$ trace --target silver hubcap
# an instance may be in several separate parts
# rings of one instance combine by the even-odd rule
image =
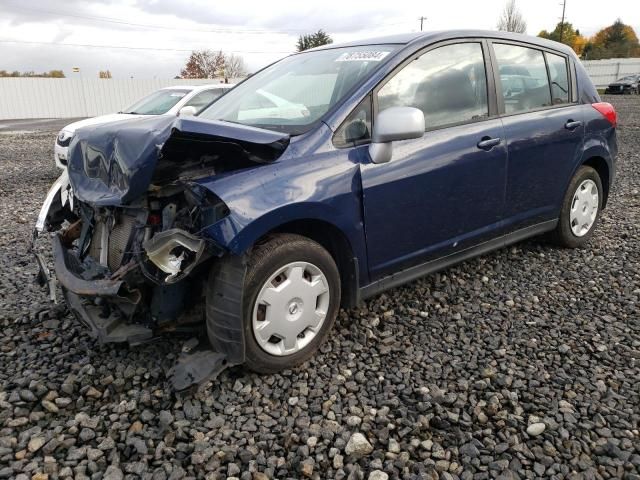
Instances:
[[[284,356],[293,354],[305,348],[319,332],[326,318],[330,301],[329,284],[323,272],[313,264],[305,262],[295,262],[284,266],[271,275],[259,292],[252,312],[252,326],[255,339],[262,349],[271,355]]]
[[[588,179],[581,183],[574,194],[571,206],[570,215],[570,224],[573,234],[578,237],[581,237],[588,233],[593,225],[597,216],[599,204],[599,195],[597,185],[592,180]]]

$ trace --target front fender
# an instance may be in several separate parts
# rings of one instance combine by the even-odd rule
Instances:
[[[344,235],[361,266],[366,265],[366,252],[362,206],[362,189],[359,163],[357,159],[351,158],[348,151],[329,148],[315,148],[326,144],[326,138],[330,138],[331,132],[325,127],[306,143],[314,143],[314,148],[300,148],[293,143],[290,147],[289,158],[255,168],[226,173],[197,181],[200,186],[210,191],[226,204],[229,214],[224,218],[204,229],[203,233],[209,237],[218,245],[237,255],[242,254],[267,233],[291,222],[316,220],[334,226]]]
[[[288,223],[301,220],[307,221],[312,220],[331,224],[344,233],[355,252],[360,243],[359,238],[363,233],[363,226],[361,218],[357,223],[352,222],[354,217],[349,218],[348,211],[353,209],[353,213],[358,214],[357,208],[349,208],[349,200],[345,199],[344,203],[340,202],[345,208],[344,210],[316,202],[303,202],[284,205],[264,213],[246,223],[247,219],[233,213],[205,230],[205,233],[217,243],[236,255],[241,255],[267,233],[276,229]]]

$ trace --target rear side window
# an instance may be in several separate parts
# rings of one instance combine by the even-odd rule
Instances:
[[[185,106],[192,106],[196,108],[198,112],[208,105],[224,93],[224,89],[213,89],[201,92],[197,94],[191,99],[187,102]]]
[[[427,129],[477,120],[488,117],[487,85],[484,58],[481,44],[473,42],[447,45],[429,51],[407,65],[384,85],[378,93],[378,111],[395,106],[408,106],[417,108],[423,111]]]
[[[552,104],[545,60],[543,52],[535,49],[513,45],[494,43],[493,46],[497,61],[506,114],[525,112],[549,106]]]
[[[569,103],[569,77],[568,73],[567,62],[565,58],[561,56],[549,53],[546,53],[547,62],[549,69],[549,73],[551,85],[552,101],[554,105]]]

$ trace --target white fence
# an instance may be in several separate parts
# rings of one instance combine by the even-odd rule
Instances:
[[[220,80],[138,79],[75,79],[67,78],[61,79],[39,78],[0,78],[0,119],[57,118],[90,117],[122,110],[141,98],[157,89],[173,85],[195,85],[211,83],[220,83]]]
[[[139,79],[75,79],[71,78],[59,79],[37,78],[0,78],[0,119],[57,118],[90,117],[120,111],[151,92],[160,88],[173,85],[219,83],[219,80]],[[604,87],[609,83],[622,76],[633,73],[640,73],[640,58],[625,59],[590,60],[582,62],[596,87]]]
[[[593,60],[587,60],[582,62],[592,81],[597,87],[601,88],[605,87],[610,83],[623,76],[631,74],[640,74],[640,58],[629,58],[625,59],[615,59]]]

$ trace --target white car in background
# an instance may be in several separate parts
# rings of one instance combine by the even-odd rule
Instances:
[[[121,112],[85,119],[69,124],[62,129],[57,136],[54,148],[54,155],[56,166],[62,169],[66,169],[67,161],[68,147],[77,129],[83,127],[102,124],[131,118],[136,115],[141,116],[166,115],[196,115],[205,107],[235,85],[231,84],[207,84],[209,85],[194,86],[182,85],[163,88],[145,97]]]
[[[293,120],[301,119],[310,116],[310,111],[305,105],[291,102],[279,96],[263,90],[258,89],[255,93],[244,100],[240,107],[237,118],[238,121],[245,121],[257,123],[268,123],[270,119],[276,119],[287,118]]]

